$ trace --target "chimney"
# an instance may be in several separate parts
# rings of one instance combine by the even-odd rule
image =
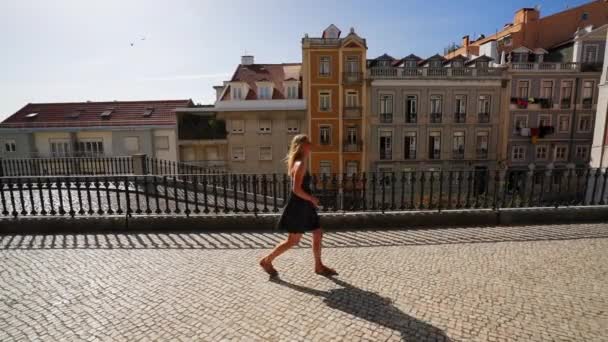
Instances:
[[[462,47],[464,47],[466,52],[467,47],[468,48],[470,41],[469,35],[464,35],[466,36],[462,37]]]
[[[241,64],[244,65],[250,65],[254,64],[254,56],[252,55],[245,55],[241,57]]]

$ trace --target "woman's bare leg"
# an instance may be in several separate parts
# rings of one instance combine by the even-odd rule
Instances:
[[[302,236],[302,233],[289,233],[288,238],[273,249],[270,254],[260,260],[260,264],[270,275],[276,274],[276,270],[273,268],[272,263],[275,258],[284,253],[288,250],[294,246],[298,244]]]
[[[322,238],[323,234],[322,230],[319,228],[313,231],[313,253],[315,264],[315,272],[329,275],[333,275],[337,274],[336,271],[324,265],[322,261]]]

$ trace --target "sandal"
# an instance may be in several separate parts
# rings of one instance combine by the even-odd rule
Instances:
[[[271,277],[277,277],[278,275],[278,274],[277,270],[273,267],[271,263],[267,263],[264,258],[259,261],[260,266],[264,269],[264,271]]]
[[[334,269],[324,266],[320,269],[322,270],[315,270],[315,273],[319,275],[325,276],[327,277],[339,275],[338,274]]]

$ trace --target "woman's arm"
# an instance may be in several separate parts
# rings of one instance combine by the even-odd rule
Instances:
[[[297,161],[294,165],[294,172],[293,170],[294,177],[294,181],[292,186],[292,190],[294,194],[303,199],[312,202],[316,207],[318,204],[318,200],[313,196],[309,194],[302,189],[302,182],[306,171],[305,167],[301,161]]]

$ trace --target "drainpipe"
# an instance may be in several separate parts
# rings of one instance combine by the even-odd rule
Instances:
[[[573,163],[572,152],[573,154],[573,143],[574,135],[576,124],[576,112],[578,101],[578,89],[579,77],[575,77],[574,92],[574,103],[572,120],[570,137],[569,141],[568,156],[568,163]]]

